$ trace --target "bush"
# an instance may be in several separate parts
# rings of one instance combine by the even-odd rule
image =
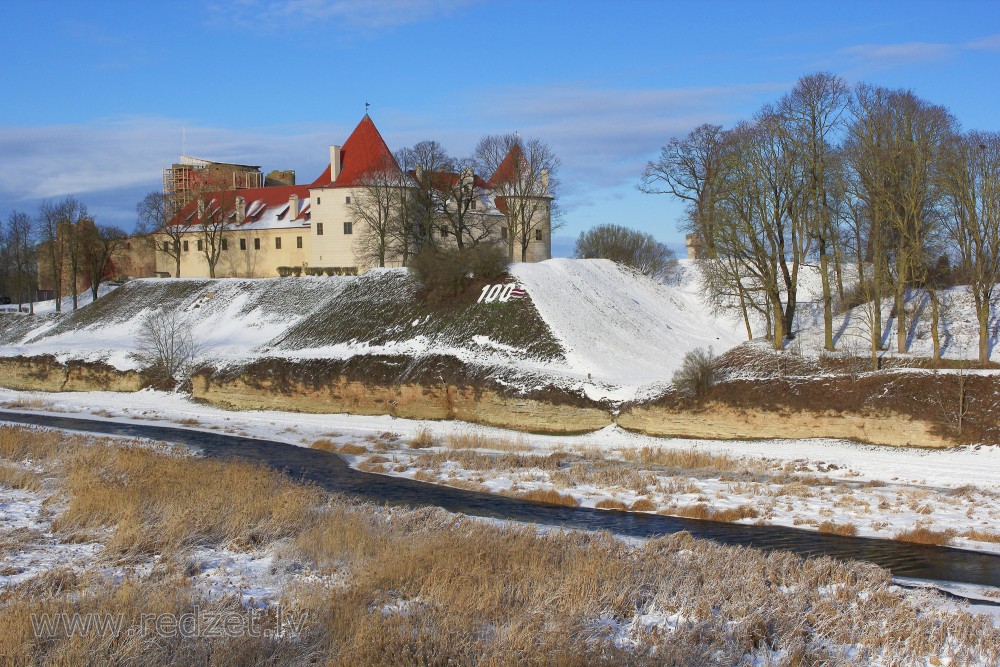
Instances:
[[[338,276],[340,273],[339,269],[338,269],[334,267],[325,267],[324,272],[326,276],[333,276],[336,272]]]
[[[697,348],[686,353],[683,359],[681,367],[673,374],[673,384],[677,391],[688,398],[704,399],[715,384],[714,355],[711,348],[707,350]]]
[[[144,373],[152,386],[162,389],[172,389],[175,382],[189,375],[201,350],[201,346],[194,336],[192,328],[189,323],[183,321],[175,311],[159,310],[150,315],[142,325],[137,335],[139,355],[146,365]]]
[[[302,267],[300,266],[293,266],[295,267],[291,267],[292,274],[297,277],[301,275],[302,271]]]
[[[277,272],[280,277],[289,277],[292,273],[292,267],[284,266],[277,267]]]
[[[492,245],[480,245],[461,249],[436,250],[427,249],[412,259],[409,265],[410,274],[418,284],[420,296],[430,303],[442,303],[455,298],[466,291],[473,284],[491,281],[504,274],[508,265],[507,255],[501,247]]]
[[[582,233],[576,241],[575,257],[608,259],[630,266],[645,275],[657,280],[665,279],[675,271],[677,264],[675,253],[669,247],[655,239],[652,235],[617,225],[605,224]]]

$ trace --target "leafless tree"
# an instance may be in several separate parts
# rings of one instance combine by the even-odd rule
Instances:
[[[100,286],[108,276],[108,271],[122,260],[128,238],[127,234],[118,227],[88,224],[80,227],[81,262],[83,270],[90,282],[93,301],[97,300]]]
[[[179,216],[182,208],[178,200],[159,191],[151,191],[136,205],[137,219],[135,236],[144,240],[153,249],[154,253],[161,253],[174,260],[175,266],[174,277],[180,277],[182,238],[187,229],[179,223]]]
[[[598,226],[581,233],[576,242],[574,255],[579,258],[596,258],[609,259],[630,266],[641,273],[657,280],[666,278],[675,270],[677,264],[675,254],[669,247],[655,239],[652,235],[617,225],[608,224]]]
[[[416,255],[426,248],[436,248],[435,230],[437,223],[437,213],[440,209],[442,196],[433,179],[426,175],[451,171],[452,161],[443,146],[435,141],[429,140],[420,142],[412,147],[399,150],[395,155],[397,163],[404,172],[413,175],[413,188],[410,192],[410,196],[401,202],[402,231],[405,237],[404,246],[408,255]]]
[[[550,147],[539,139],[523,139],[518,134],[488,135],[477,144],[475,158],[481,172],[492,174],[489,183],[497,199],[498,206],[505,217],[509,254],[512,261],[517,250],[521,261],[527,261],[527,253],[530,242],[536,239],[538,233],[549,234],[558,227],[555,199],[558,188],[557,174],[560,162]]]
[[[856,191],[864,201],[873,226],[885,226],[881,236],[888,241],[885,248],[890,259],[886,275],[891,282],[897,329],[897,352],[904,353],[907,349],[907,325],[906,290],[918,281],[928,241],[934,235],[934,226],[940,218],[933,210],[939,205],[941,191],[936,186],[935,172],[940,168],[943,145],[955,131],[956,121],[946,109],[926,102],[909,91],[888,89],[859,84],[855,89],[848,143],[848,158],[852,164],[852,171],[858,180]],[[877,273],[872,278],[878,280],[883,276]]]
[[[973,132],[954,139],[949,145],[944,167],[941,174],[947,201],[947,227],[961,260],[961,275],[968,283],[974,299],[978,325],[978,360],[983,364],[989,360],[989,330],[990,308],[1000,276],[1000,133]]]
[[[720,181],[726,168],[724,162],[727,155],[723,145],[723,129],[720,125],[704,124],[697,127],[683,139],[673,138],[663,147],[657,160],[648,162],[638,188],[643,192],[651,194],[670,194],[687,203],[687,232],[694,234],[706,257],[711,258],[715,256],[714,228],[718,214]]]
[[[18,302],[19,310],[26,299],[29,304],[29,312],[33,314],[34,290],[37,284],[37,248],[34,222],[29,214],[19,211],[13,211],[8,218],[5,233],[11,278],[11,283]]]
[[[147,365],[150,373],[159,381],[178,380],[188,373],[201,351],[201,347],[194,335],[191,326],[185,322],[175,310],[159,310],[154,312],[144,321],[138,334],[137,342],[140,357]]]
[[[385,267],[387,260],[407,255],[404,215],[409,179],[392,158],[387,158],[385,163],[363,175],[360,186],[354,188],[350,206],[353,222],[358,226],[354,249],[356,254],[365,265]]]
[[[73,240],[76,223],[87,217],[86,207],[73,197],[68,197],[57,203],[45,202],[40,206],[39,225],[43,252],[54,289],[56,312],[61,311],[61,301],[63,293],[63,281],[65,270],[71,268],[73,284],[71,288],[74,295],[74,308],[76,304],[76,274],[78,258]]]
[[[836,176],[839,169],[839,143],[850,98],[847,85],[837,76],[827,73],[818,73],[801,78],[791,92],[781,100],[777,110],[804,163],[803,176],[805,180],[803,214],[806,220],[807,232],[816,242],[823,296],[824,326],[824,348],[829,351],[834,351],[832,295],[830,280],[830,258],[832,254],[837,262],[838,254],[834,251],[838,239],[834,189],[841,180]]]

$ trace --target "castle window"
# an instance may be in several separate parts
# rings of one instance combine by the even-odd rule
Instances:
[[[258,238],[254,238],[254,249],[256,250],[260,250],[261,245],[259,236]]]
[[[448,228],[444,226],[443,225],[440,229],[440,236],[445,239],[448,235]]]
[[[296,248],[300,249],[303,248],[303,239],[301,236],[297,236],[296,239]]]
[[[162,245],[162,251],[165,252],[169,252],[169,243],[168,241],[164,241]]]
[[[319,235],[323,235],[323,223],[317,223],[316,226],[316,234]]]
[[[188,252],[189,248],[189,243],[186,239],[184,242],[183,240],[183,250],[184,252]]]
[[[477,206],[477,201],[474,197],[471,201],[471,208],[472,210],[476,210]]]
[[[223,238],[222,240],[221,238],[221,250],[224,251],[228,250],[228,243],[227,239]]]
[[[506,227],[501,227],[501,240],[506,241],[508,237],[508,231]]]
[[[198,252],[203,250],[203,244],[202,240],[197,240],[196,244]]]
[[[350,196],[346,196],[345,201],[346,204],[350,204],[351,202],[351,198]]]
[[[246,250],[247,248],[246,239],[241,237],[240,242],[240,250]]]
[[[344,227],[344,235],[348,235],[353,233],[353,226],[352,222],[345,222],[343,223]]]
[[[275,249],[276,249],[280,250],[282,246],[281,243],[281,238],[279,237],[275,237]]]
[[[541,229],[536,229],[535,232],[535,239],[539,241],[543,240],[543,234]]]
[[[321,198],[317,196],[316,203],[318,205],[320,205],[321,201]]]

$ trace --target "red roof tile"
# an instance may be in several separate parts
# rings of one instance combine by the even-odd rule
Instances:
[[[366,114],[351,134],[341,149],[341,171],[335,182],[330,182],[330,173],[329,169],[310,187],[350,187],[358,185],[367,174],[377,171],[388,170],[395,172],[401,171],[391,152],[370,117]]]
[[[502,183],[508,183],[513,181],[517,178],[522,167],[518,163],[523,162],[524,158],[522,150],[519,144],[514,144],[491,177],[488,182],[491,187],[495,187]]]

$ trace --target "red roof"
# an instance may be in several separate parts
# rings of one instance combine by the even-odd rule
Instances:
[[[422,179],[424,183],[441,192],[445,192],[455,187],[463,175],[455,172],[448,172],[438,171],[432,172],[424,171],[422,175]],[[478,175],[474,175],[474,187],[482,189],[488,189],[490,185]],[[411,170],[407,172],[415,181],[417,179],[415,170]]]
[[[293,185],[291,186],[278,186],[232,190],[223,192],[207,193],[203,197],[206,202],[208,212],[219,206],[211,203],[221,196],[232,197],[240,197],[244,199],[247,213],[253,212],[253,216],[249,216],[244,220],[236,222],[240,224],[260,218],[264,211],[271,207],[287,207],[291,195],[297,195],[300,201],[308,200],[310,196],[308,185]],[[183,224],[191,225],[198,224],[197,215],[198,200],[193,198],[184,208],[179,217]],[[300,203],[300,211],[295,220],[308,221],[308,206]],[[233,200],[229,199],[226,205],[231,208]],[[255,201],[262,204],[253,208]]]
[[[375,172],[389,170],[395,172],[401,171],[391,152],[370,117],[366,114],[351,134],[341,149],[341,171],[335,182],[331,182],[329,169],[314,182],[310,187],[349,187],[359,185],[366,175]]]
[[[522,150],[519,144],[515,143],[511,148],[489,180],[489,186],[494,187],[502,183],[508,183],[517,179],[522,170],[524,158]]]

